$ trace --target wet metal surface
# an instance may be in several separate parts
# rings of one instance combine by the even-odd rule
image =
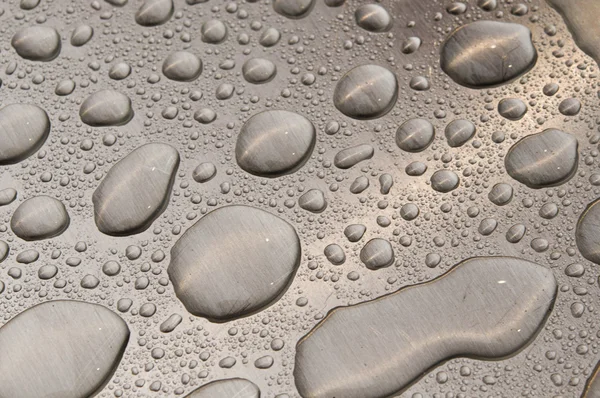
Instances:
[[[0,269],[0,398],[170,397],[253,398],[379,398],[600,397],[600,271],[599,72],[600,8],[595,0],[0,0]]]

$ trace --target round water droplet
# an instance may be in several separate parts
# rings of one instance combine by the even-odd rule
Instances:
[[[365,264],[366,267],[372,270],[376,270],[390,266],[394,261],[394,253],[391,245],[387,240],[379,238],[375,238],[366,243],[364,247],[361,249],[360,256],[361,261]]]
[[[471,122],[467,120],[462,119],[458,119],[451,122],[446,126],[445,131],[445,136],[447,140],[449,146],[454,147],[459,147],[463,145],[471,139],[475,135],[476,129],[475,125]]]
[[[74,81],[70,79],[66,79],[59,82],[56,86],[55,90],[55,94],[59,95],[60,96],[65,96],[69,95],[74,91],[75,87],[76,86]]]
[[[215,176],[217,172],[216,166],[213,163],[207,162],[198,165],[194,170],[192,176],[195,181],[201,183],[207,182]]]
[[[398,129],[396,133],[396,144],[401,149],[408,152],[420,152],[424,150],[432,143],[435,136],[435,130],[432,124],[428,121],[424,119],[410,119],[403,123]]]
[[[564,100],[560,103],[558,108],[560,113],[566,116],[574,116],[580,113],[581,107],[581,103],[578,99],[574,98],[569,98]]]
[[[458,176],[455,172],[448,170],[437,170],[431,177],[431,185],[434,190],[442,193],[446,193],[451,191],[457,188],[460,181]]]
[[[396,102],[398,94],[398,86],[396,76],[388,70],[378,65],[362,65],[352,69],[343,76],[336,85],[333,98],[335,107],[346,116],[356,119],[372,119],[381,117],[389,112],[394,106]]]
[[[312,9],[315,3],[315,0],[273,0],[273,9],[279,14],[291,19],[297,19],[302,18],[308,15]]]
[[[92,27],[88,25],[83,24],[76,27],[73,32],[71,36],[71,44],[76,47],[84,46],[92,37],[94,32]]]
[[[118,80],[122,80],[128,77],[131,73],[131,68],[128,64],[123,62],[119,62],[112,66],[109,72],[109,76],[111,79]]]
[[[577,169],[578,157],[578,141],[574,136],[556,129],[547,129],[542,132],[528,136],[519,141],[512,146],[505,157],[505,166],[509,175],[516,180],[532,188],[540,188],[559,185],[563,184],[571,178]]]
[[[389,30],[392,25],[392,19],[387,10],[378,4],[366,4],[357,8],[355,12],[355,20],[359,27],[371,32],[384,32]]]
[[[163,74],[168,78],[175,81],[186,82],[192,81],[198,78],[202,71],[202,62],[198,57],[191,53],[186,51],[179,51],[170,54],[163,62],[162,69]]]
[[[164,24],[170,19],[174,11],[174,7],[173,0],[145,0],[138,10],[135,15],[135,21],[142,26],[155,26]]]
[[[275,65],[270,61],[266,59],[260,58],[253,58],[248,60],[243,64],[242,71],[245,80],[251,83],[256,84],[260,84],[268,82],[274,77],[276,73],[276,69]]]
[[[492,189],[488,195],[488,199],[494,204],[498,206],[503,206],[507,204],[512,200],[513,194],[513,189],[511,185],[504,183],[499,183],[494,185]]]
[[[524,117],[527,112],[527,107],[525,103],[521,99],[515,98],[508,98],[500,101],[498,105],[498,111],[500,115],[507,119],[514,121],[519,120]]]
[[[292,112],[280,110],[271,110],[254,115],[243,125],[237,140],[235,152],[237,161],[240,167],[249,173],[264,177],[275,177],[292,173],[304,165],[310,156],[316,141],[316,132],[312,123],[304,117]]]
[[[201,28],[201,32],[202,40],[206,43],[214,44],[218,44],[224,41],[227,35],[227,27],[219,20],[209,20],[203,24]]]
[[[305,193],[298,199],[298,203],[301,208],[310,212],[315,213],[320,213],[324,211],[327,206],[327,202],[325,198],[324,194],[321,190],[315,189],[311,189]]]

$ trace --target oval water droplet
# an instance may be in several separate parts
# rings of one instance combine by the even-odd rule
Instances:
[[[193,315],[205,317],[214,322],[224,322],[245,316],[261,310],[272,304],[284,293],[294,276],[299,264],[301,251],[299,238],[294,228],[285,221],[265,211],[253,207],[233,205],[214,210],[202,218],[184,233],[171,250],[171,261],[168,272],[178,298]]]
[[[5,165],[17,163],[27,158],[37,151],[45,143],[50,131],[50,121],[46,112],[38,106],[27,104],[10,104],[0,110],[0,146],[0,165]]]
[[[346,116],[356,119],[372,119],[381,117],[388,113],[394,106],[396,102],[398,94],[398,83],[395,75],[387,69],[377,65],[362,65],[352,69],[343,76],[336,85],[333,99],[335,107]]]
[[[254,115],[243,125],[237,140],[235,152],[237,162],[241,168],[252,174],[264,177],[275,177],[292,173],[304,165],[311,155],[316,139],[316,132],[312,123],[303,116],[292,112],[280,110],[271,110]]]
[[[476,21],[460,27],[450,34],[441,47],[440,62],[443,71],[459,84],[471,88],[483,88],[496,86],[508,83],[529,71],[535,65],[537,58],[537,52],[532,42],[530,29],[520,24],[492,21]]]

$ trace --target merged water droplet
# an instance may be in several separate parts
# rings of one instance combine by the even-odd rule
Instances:
[[[600,370],[600,361],[595,367],[594,371],[588,379],[584,390],[580,398],[596,398],[600,397],[600,376],[599,378]]]
[[[456,356],[471,356],[489,359],[499,359],[513,354],[529,342],[540,328],[553,305],[558,286],[551,271],[528,261],[508,257],[480,257],[461,262],[451,271],[431,282],[402,289],[397,292],[369,302],[335,309],[298,344],[294,373],[297,388],[303,397],[379,398],[393,395],[407,386],[429,369],[446,359]],[[486,306],[486,312],[479,311],[482,305]]]
[[[547,3],[559,12],[572,35],[575,42],[580,49],[591,57],[600,65],[600,43],[597,41],[600,36],[600,27],[597,22],[600,18],[600,6],[598,3],[584,0],[572,0],[568,1],[560,0],[547,0]]]

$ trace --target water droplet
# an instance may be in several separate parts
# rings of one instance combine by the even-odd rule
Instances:
[[[283,220],[263,210],[245,206],[227,206],[211,212],[186,231],[173,247],[168,272],[178,298],[182,301],[188,311],[197,316],[205,317],[216,322],[224,322],[254,313],[272,304],[285,292],[295,273],[300,261],[300,241],[293,227]]]
[[[0,395],[10,397],[31,397],[54,396],[68,398],[78,398],[92,396],[108,381],[120,361],[129,339],[129,330],[125,322],[113,312],[99,305],[75,301],[61,301],[48,302],[29,308],[12,319],[0,329],[0,347],[4,354],[0,359],[1,378]],[[57,358],[69,359],[57,361]]]
[[[133,118],[133,111],[130,98],[125,95],[115,91],[109,90],[101,90],[89,96],[81,105],[79,113],[81,120],[86,124],[97,127],[108,126],[118,126],[126,124]]]
[[[20,30],[12,37],[11,44],[19,56],[25,59],[33,61],[42,61],[47,62],[53,60],[59,55],[61,48],[61,39],[58,33],[54,28],[43,26],[32,26]]]
[[[396,77],[392,72],[378,65],[362,65],[352,69],[343,76],[336,85],[333,98],[335,107],[346,116],[356,119],[372,119],[381,117],[388,113],[394,106],[396,102],[398,94],[398,85]]]
[[[563,184],[570,179],[577,169],[578,155],[578,143],[576,137],[556,129],[547,129],[542,132],[525,137],[512,146],[505,157],[505,166],[508,173],[511,177],[531,188],[540,188],[559,185]]]
[[[162,73],[168,78],[175,81],[186,82],[192,81],[198,78],[202,71],[202,61],[195,55],[186,51],[179,51],[169,54],[162,64]]]
[[[519,24],[493,21],[476,21],[460,27],[453,32],[442,45],[440,57],[440,63],[443,71],[459,84],[471,88],[481,88],[497,86],[508,83],[529,71],[534,65],[537,59],[537,53],[532,43],[530,30],[524,26]]]
[[[109,235],[129,235],[141,232],[149,228],[152,223],[166,208],[179,163],[179,153],[169,145],[157,143],[143,145],[136,149],[122,159],[112,167],[93,194],[95,221],[100,231]]]
[[[27,158],[37,151],[45,143],[50,131],[50,121],[46,112],[37,106],[26,104],[10,104],[0,110],[0,143],[0,165],[6,165],[20,162]]]
[[[47,239],[60,235],[66,230],[70,222],[69,216],[62,202],[54,198],[42,195],[31,198],[23,202],[15,211],[11,219],[11,228],[15,234],[22,239],[29,241]]]
[[[489,359],[499,359],[515,353],[534,337],[552,307],[557,288],[556,282],[550,270],[526,261],[507,257],[483,258],[469,259],[457,265],[453,270],[432,282],[403,289],[379,299],[352,306],[335,309],[298,344],[294,374],[297,387],[302,396],[358,398],[375,398],[393,395],[408,385],[425,372],[443,360],[456,356],[472,356]],[[486,301],[495,303],[484,314],[479,309]],[[367,375],[364,371],[365,367],[371,370]]]

